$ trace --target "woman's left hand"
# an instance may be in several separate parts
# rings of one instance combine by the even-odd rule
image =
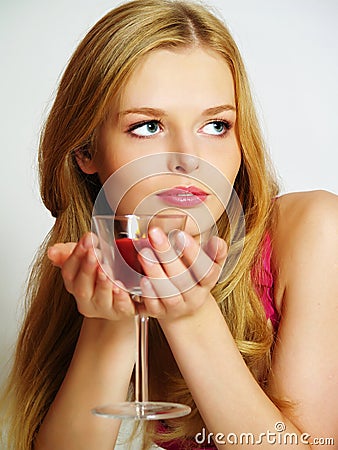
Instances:
[[[177,232],[174,238],[174,246],[170,243],[165,233],[160,228],[149,229],[149,237],[154,251],[148,248],[141,250],[139,258],[146,276],[141,281],[143,303],[138,306],[138,311],[158,319],[173,320],[192,315],[204,305],[208,299],[212,298],[210,291],[218,281],[227,255],[227,246],[224,240],[215,236],[211,237],[203,250],[193,237],[182,231]]]

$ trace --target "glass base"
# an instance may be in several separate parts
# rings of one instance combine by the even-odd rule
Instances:
[[[175,403],[161,402],[121,402],[123,403],[118,403],[95,408],[92,411],[93,414],[99,416],[109,418],[131,419],[138,420],[158,420],[181,417],[191,413],[191,408],[185,405]]]

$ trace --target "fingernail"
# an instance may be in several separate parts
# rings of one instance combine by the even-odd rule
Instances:
[[[210,239],[212,247],[212,248],[215,253],[216,256],[217,252],[219,254],[218,256],[220,257],[226,254],[227,248],[225,241],[219,238],[219,237],[214,236]]]
[[[163,243],[164,243],[164,235],[162,230],[156,227],[149,229],[149,234],[151,238],[151,239],[154,243],[159,245]]]
[[[106,281],[107,279],[107,277],[103,271],[99,270],[98,273],[98,277],[100,281]]]
[[[92,241],[92,237],[90,233],[89,233],[85,235],[83,241],[83,246],[87,249],[91,248],[93,245]]]
[[[97,261],[96,256],[90,251],[88,251],[87,256],[87,262],[91,265],[95,264]]]
[[[141,255],[144,262],[150,265],[156,262],[157,262],[157,260],[153,252],[148,248],[145,248],[140,251],[140,255]]]
[[[142,277],[140,284],[142,291],[143,295],[145,296],[149,295],[152,291],[152,285],[148,278],[144,277]]]
[[[182,231],[178,231],[175,235],[175,239],[176,247],[177,250],[182,251],[187,245],[187,240],[185,235]]]
[[[55,256],[56,252],[56,249],[52,246],[47,249],[47,253],[48,257],[52,257]]]

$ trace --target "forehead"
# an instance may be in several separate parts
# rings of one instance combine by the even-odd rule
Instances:
[[[123,90],[121,99],[123,107],[138,106],[157,106],[161,104],[170,107],[188,103],[197,107],[208,107],[212,104],[218,104],[222,102],[235,105],[233,78],[230,70],[226,62],[219,54],[199,48],[175,50],[160,49],[153,51],[142,58],[127,83]]]

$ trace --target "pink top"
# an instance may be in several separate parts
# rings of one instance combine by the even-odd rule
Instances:
[[[278,313],[275,307],[274,303],[273,294],[274,282],[271,265],[271,256],[272,252],[271,237],[267,232],[263,241],[262,250],[262,269],[261,271],[254,267],[252,271],[252,277],[255,284],[256,290],[261,300],[265,310],[267,319],[270,319],[275,329],[277,328],[279,320]]]
[[[271,266],[271,260],[272,248],[270,235],[267,233],[264,239],[262,249],[262,265],[261,269],[254,267],[252,271],[252,277],[256,286],[257,293],[260,297],[265,310],[267,319],[270,319],[275,329],[277,328],[279,318],[273,300],[273,285],[274,283]],[[163,443],[158,443],[161,447],[167,450],[182,450],[184,447],[183,441],[179,439],[174,440]],[[188,447],[192,450],[213,450],[218,448],[215,445],[199,447],[197,443],[194,447]],[[158,428],[158,432],[163,433],[167,432],[165,423],[159,422]]]

